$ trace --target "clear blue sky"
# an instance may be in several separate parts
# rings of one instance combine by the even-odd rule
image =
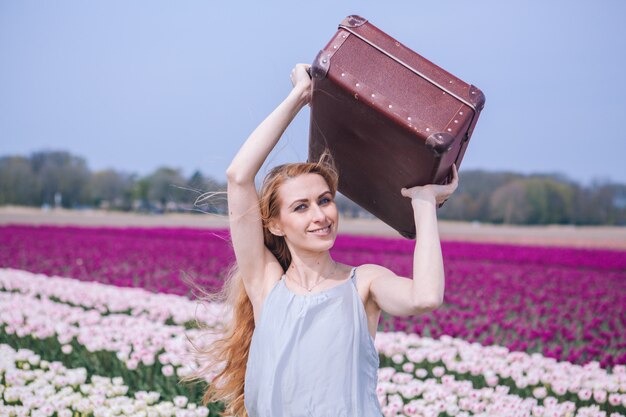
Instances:
[[[462,79],[483,89],[487,101],[460,170],[474,168],[522,172],[559,172],[585,185],[594,179],[626,182],[626,136],[623,122],[626,116],[626,1],[466,1],[317,1],[313,2],[161,1],[0,1],[0,155],[24,154],[43,149],[66,150],[86,158],[91,170],[111,168],[144,175],[163,165],[181,169],[186,176],[196,169],[222,180],[226,167],[247,136],[290,91],[289,71],[298,62],[309,63],[335,32],[339,22],[347,15],[359,14],[412,49]],[[286,132],[268,164],[306,159],[309,112],[305,107]]]

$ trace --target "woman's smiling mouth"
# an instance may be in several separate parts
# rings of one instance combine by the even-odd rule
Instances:
[[[311,230],[309,232],[314,234],[323,235],[330,233],[331,229],[331,225],[329,225],[327,226],[319,229]]]

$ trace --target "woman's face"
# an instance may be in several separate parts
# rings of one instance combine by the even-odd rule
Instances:
[[[270,230],[275,234],[283,234],[290,245],[299,248],[314,251],[322,251],[331,249],[336,237],[338,222],[338,212],[330,188],[322,176],[312,173],[308,173],[289,179],[282,184],[278,191],[280,206],[280,217],[274,222],[275,228]]]

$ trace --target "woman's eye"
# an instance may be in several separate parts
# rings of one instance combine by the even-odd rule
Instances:
[[[325,197],[320,200],[320,204],[326,204],[332,201],[332,199]]]
[[[298,205],[294,210],[295,211],[300,211],[302,209],[306,208],[306,205],[304,204],[300,204],[302,205]]]

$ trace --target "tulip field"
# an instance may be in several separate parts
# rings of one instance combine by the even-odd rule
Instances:
[[[179,228],[125,228],[9,225],[0,227],[0,416],[217,416],[223,404],[201,404],[203,390],[214,374],[194,386],[178,381],[199,365],[189,346],[212,343],[212,329],[218,329],[230,314],[221,305],[196,302],[187,282],[191,280],[211,292],[220,288],[224,275],[234,259],[226,230]],[[380,356],[377,393],[385,416],[534,416],[539,417],[626,416],[626,252],[618,251],[443,241],[442,246],[446,276],[445,304],[434,312],[414,317],[381,317],[375,344]],[[372,263],[382,264],[400,275],[410,276],[415,241],[385,238],[340,236],[331,252],[336,260],[353,265]]]

